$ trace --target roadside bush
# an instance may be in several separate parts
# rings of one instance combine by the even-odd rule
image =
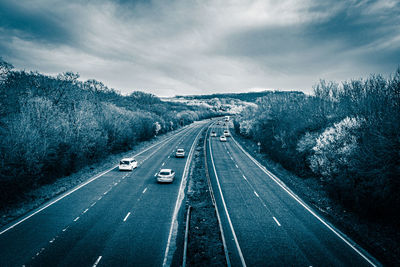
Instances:
[[[202,107],[191,107],[178,103],[163,102],[156,96],[140,92],[133,92],[130,96],[125,96],[95,80],[79,81],[79,75],[71,72],[62,73],[55,77],[43,75],[36,72],[17,71],[9,64],[0,59],[0,188],[0,207],[4,207],[7,202],[17,198],[19,194],[26,192],[42,184],[49,183],[60,177],[67,175],[109,154],[129,150],[139,142],[153,138],[157,134],[164,133],[195,121],[217,115],[218,114]]]
[[[373,75],[365,80],[356,80],[340,83],[321,81],[314,87],[314,97],[294,92],[280,92],[261,98],[257,102],[258,107],[251,112],[241,114],[234,122],[235,131],[262,143],[262,152],[267,154],[274,160],[279,162],[286,168],[302,176],[319,178],[332,197],[352,209],[365,216],[392,218],[395,223],[400,205],[400,196],[398,192],[400,188],[400,67],[392,76],[387,79],[380,75]]]
[[[345,117],[346,118],[339,122],[334,124],[333,127],[329,127],[320,135],[316,138],[316,144],[312,149],[314,153],[309,159],[311,169],[316,173],[320,175],[322,179],[329,181],[333,179],[342,172],[351,167],[351,161],[358,146],[358,140],[359,128],[361,127],[362,119]]]

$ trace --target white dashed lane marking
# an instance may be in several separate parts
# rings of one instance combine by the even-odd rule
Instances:
[[[142,193],[143,195],[147,190],[147,188],[145,188]]]
[[[239,168],[237,164],[235,164],[236,168]]]
[[[99,256],[95,263],[94,263],[93,267],[96,267],[99,263],[102,258],[102,256]]]
[[[79,220],[80,217],[79,216],[75,218],[74,221],[75,223],[78,219]]]
[[[87,207],[87,209],[83,211],[83,215],[84,214],[89,210]]]
[[[259,196],[255,190],[254,193],[259,199]]]
[[[129,211],[123,220],[125,222],[127,220],[131,213]]]
[[[280,225],[281,227],[281,225],[278,220],[274,217],[273,218],[279,227]]]

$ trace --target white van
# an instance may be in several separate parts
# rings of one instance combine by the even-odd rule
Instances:
[[[133,158],[122,158],[124,159],[120,160],[119,166],[119,170],[121,171],[124,170],[128,170],[132,171],[135,167],[136,169],[138,164],[137,161]]]

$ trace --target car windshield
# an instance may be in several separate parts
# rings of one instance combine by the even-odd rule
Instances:
[[[170,172],[160,172],[160,175],[170,175]]]
[[[120,161],[120,164],[123,165],[128,165],[131,163],[128,161]]]
[[[182,149],[178,149],[177,152],[184,152],[184,150]]]

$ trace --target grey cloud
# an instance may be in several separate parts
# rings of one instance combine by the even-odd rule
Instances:
[[[394,70],[400,49],[399,18],[394,14],[399,13],[399,4],[395,1],[346,1],[339,4],[335,1],[297,1],[285,0],[279,1],[253,0],[246,2],[163,0],[143,1],[116,0],[48,1],[35,1],[36,5],[33,9],[31,1],[1,1],[0,9],[0,55],[18,67],[50,73],[55,73],[69,70],[79,72],[84,79],[94,78],[125,92],[140,89],[161,95],[174,93],[179,94],[206,93],[247,90],[251,88],[269,88],[310,90],[311,86],[321,78],[332,79],[347,79],[372,72],[388,73]]]
[[[24,39],[33,40],[46,43],[67,43],[71,41],[71,35],[67,26],[57,16],[42,9],[32,9],[30,5],[25,5],[18,1],[0,1],[0,28],[9,33]]]

